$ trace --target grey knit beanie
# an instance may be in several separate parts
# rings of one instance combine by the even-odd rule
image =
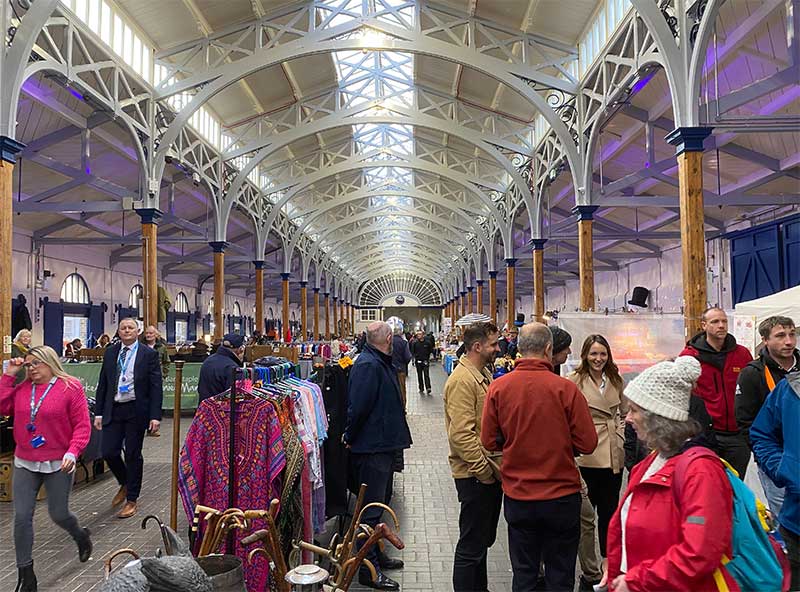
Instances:
[[[664,361],[648,368],[631,381],[627,386],[624,393],[627,398],[641,408],[666,418],[679,421],[684,421],[688,420],[691,393],[701,373],[701,367],[699,361],[690,356],[680,356],[674,361]]]

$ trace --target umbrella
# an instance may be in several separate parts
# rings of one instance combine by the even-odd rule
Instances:
[[[458,326],[463,327],[471,325],[475,323],[484,322],[490,322],[492,321],[491,317],[481,313],[471,313],[462,317],[456,321],[455,325]]]

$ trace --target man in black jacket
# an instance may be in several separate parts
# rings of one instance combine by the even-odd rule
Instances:
[[[774,388],[788,373],[800,369],[800,353],[797,348],[796,328],[793,319],[783,316],[773,316],[765,319],[760,323],[758,329],[762,339],[762,347],[759,357],[748,364],[741,372],[738,379],[735,398],[735,414],[739,428],[746,436],[750,445],[749,430],[769,394]],[[766,473],[759,466],[758,475],[770,509],[777,517],[783,504],[784,490],[773,483]]]
[[[120,321],[118,332],[121,342],[106,349],[96,392],[96,409],[99,414],[95,418],[94,427],[102,431],[101,448],[103,457],[121,487],[111,502],[114,506],[126,502],[117,516],[123,519],[135,515],[141,487],[143,468],[142,446],[146,430],[159,431],[163,393],[162,376],[159,354],[154,350],[138,343],[138,325],[135,319],[127,318]],[[122,458],[123,444],[125,452],[124,462]]]
[[[397,375],[392,363],[392,329],[386,322],[378,321],[368,325],[365,347],[351,369],[348,386],[348,400],[347,421],[342,440],[351,450],[351,469],[357,483],[367,484],[364,505],[374,502],[386,503],[396,452],[410,447],[412,441],[403,406]],[[400,569],[404,562],[386,556],[373,547],[366,557],[377,570],[377,578],[373,581],[368,570],[363,567],[359,573],[359,581],[362,585],[381,590],[399,590],[399,584],[383,574],[382,569]],[[383,512],[378,506],[364,511],[363,522],[373,527],[379,523]]]
[[[430,360],[433,348],[430,341],[426,339],[423,330],[416,331],[416,338],[410,345],[410,350],[415,362],[415,366],[417,370],[419,393],[421,395],[426,392],[430,397],[432,391],[429,372]]]
[[[216,352],[207,358],[203,363],[200,370],[198,382],[198,396],[200,401],[219,394],[231,387],[233,369],[241,367],[245,349],[243,336],[236,334],[226,334]]]

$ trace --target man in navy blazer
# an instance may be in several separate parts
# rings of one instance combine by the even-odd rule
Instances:
[[[393,339],[392,330],[388,323],[378,321],[368,325],[366,343],[350,372],[348,387],[348,400],[347,421],[342,440],[350,449],[351,470],[358,484],[366,484],[365,505],[375,502],[388,503],[388,494],[393,476],[394,461],[397,452],[410,447],[412,443],[397,375],[392,363]],[[377,576],[374,581],[365,567],[359,571],[359,582],[363,585],[380,590],[399,590],[399,584],[383,574],[382,569],[398,569],[403,567],[403,561],[385,556],[375,545],[365,557],[375,566]],[[374,528],[379,522],[383,512],[379,507],[374,506],[364,511],[363,522]]]
[[[127,318],[120,321],[118,331],[121,342],[106,349],[96,392],[96,407],[95,428],[102,430],[101,449],[103,456],[121,487],[112,500],[113,507],[126,502],[117,515],[120,519],[132,517],[137,512],[137,501],[141,488],[143,468],[142,447],[146,430],[157,431],[160,427],[162,399],[162,376],[159,355],[156,351],[138,342],[138,326],[135,319]],[[124,462],[122,456],[123,443],[125,450]]]

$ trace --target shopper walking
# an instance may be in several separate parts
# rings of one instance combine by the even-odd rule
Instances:
[[[65,373],[56,351],[46,345],[29,349],[24,357],[12,358],[0,382],[0,415],[13,415],[15,447],[13,486],[14,520],[14,538],[18,575],[17,592],[35,592],[38,587],[33,565],[33,520],[37,494],[43,484],[46,490],[49,515],[56,524],[68,532],[78,546],[79,560],[86,563],[93,549],[89,530],[80,526],[77,517],[69,510],[69,499],[77,459],[89,441],[91,429],[87,403],[81,382]],[[17,376],[27,369],[27,379],[15,385]]]
[[[735,411],[738,426],[743,433],[752,449],[752,443],[749,437],[750,426],[755,419],[769,394],[782,379],[790,372],[794,372],[800,370],[800,352],[797,348],[797,339],[795,323],[791,318],[783,316],[771,316],[761,322],[758,328],[763,347],[758,358],[750,362],[741,372],[738,380],[735,401]],[[784,496],[783,488],[776,486],[763,469],[758,465],[758,476],[764,490],[769,508],[776,517],[780,514]]]
[[[406,409],[407,399],[406,384],[408,372],[408,365],[412,358],[408,343],[403,334],[403,326],[398,324],[393,328],[392,349],[392,364],[397,374],[398,381],[400,388],[404,410]]]
[[[422,330],[418,330],[415,335],[415,339],[410,345],[410,350],[415,362],[418,380],[419,394],[422,395],[425,393],[430,396],[432,391],[431,386],[429,370],[432,347],[430,342],[426,339]]]
[[[591,334],[585,340],[581,349],[581,362],[577,369],[567,377],[578,386],[588,403],[598,437],[598,444],[593,454],[580,456],[577,461],[582,477],[586,484],[588,500],[597,512],[597,528],[601,555],[605,560],[608,524],[618,504],[624,465],[624,423],[621,402],[623,382],[613,358],[609,343],[601,334]],[[582,531],[580,550],[594,550],[595,532]]]
[[[378,321],[368,325],[366,343],[349,373],[347,421],[342,441],[350,450],[351,469],[355,483],[367,484],[364,505],[374,502],[388,503],[388,499],[396,453],[411,446],[412,439],[402,404],[400,388],[392,361],[392,329],[386,322]],[[399,590],[399,584],[384,574],[383,569],[398,569],[404,566],[401,560],[390,558],[373,546],[366,557],[376,569],[377,577],[373,580],[369,571],[363,567],[359,573],[359,582],[363,585],[380,590]],[[378,507],[373,507],[364,512],[363,522],[374,528],[380,521],[383,511]]]
[[[587,402],[574,383],[552,374],[552,334],[544,324],[531,323],[523,326],[517,344],[522,357],[518,360],[513,371],[495,380],[490,386],[484,406],[481,429],[481,443],[490,451],[503,450],[503,462],[501,466],[504,512],[508,527],[514,592],[531,592],[538,581],[540,558],[544,560],[547,590],[572,590],[575,583],[575,568],[580,528],[580,478],[574,454],[592,454],[597,444],[597,436]]]
[[[739,430],[735,415],[735,397],[736,385],[740,372],[753,358],[745,347],[737,344],[735,338],[728,333],[728,319],[725,311],[717,307],[712,307],[703,312],[701,326],[703,331],[692,338],[680,355],[694,357],[700,362],[702,371],[696,387],[695,393],[704,400],[708,413],[712,416],[714,434],[717,442],[720,456],[729,462],[743,480],[750,458],[750,449],[747,443],[745,433]]]
[[[780,532],[785,542],[791,569],[791,590],[800,590],[800,372],[792,372],[781,381],[767,398],[751,427],[749,433],[758,466],[776,486],[784,488],[785,495],[779,516]]]
[[[488,549],[494,544],[502,500],[502,490],[500,482],[500,453],[491,453],[484,448],[480,439],[483,404],[493,376],[486,366],[492,363],[499,350],[498,344],[499,331],[493,323],[477,323],[466,328],[464,332],[464,344],[466,351],[445,384],[444,393],[445,425],[449,446],[449,461],[460,505],[459,524],[459,539],[455,549],[453,573],[453,587],[455,592],[484,592],[488,591],[487,564]]]
[[[201,366],[198,381],[198,395],[200,401],[217,395],[232,387],[233,371],[241,367],[245,350],[244,339],[242,335],[232,333],[224,336],[222,342],[216,352],[204,360]]]
[[[120,487],[112,501],[114,507],[125,502],[117,517],[128,518],[136,514],[137,502],[141,488],[143,468],[142,446],[145,433],[148,429],[157,431],[160,425],[162,398],[162,377],[158,353],[154,350],[140,345],[137,339],[138,327],[135,319],[127,318],[120,321],[118,329],[120,343],[106,348],[96,393],[96,409],[99,414],[95,418],[95,428],[102,430],[101,448],[104,459],[108,464]],[[123,445],[125,457],[123,462],[122,454]]]
[[[694,357],[682,356],[671,362],[662,362],[647,369],[631,381],[624,392],[630,404],[626,420],[633,425],[637,433],[655,452],[634,468],[619,506],[610,523],[608,535],[608,582],[613,592],[627,592],[631,590],[666,590],[682,592],[714,591],[723,589],[738,590],[738,586],[722,564],[724,554],[731,558],[733,492],[722,464],[716,454],[704,447],[698,447],[686,441],[699,432],[700,426],[689,415],[689,403],[692,390],[701,373],[701,366]],[[727,588],[717,587],[716,570],[720,580]]]

